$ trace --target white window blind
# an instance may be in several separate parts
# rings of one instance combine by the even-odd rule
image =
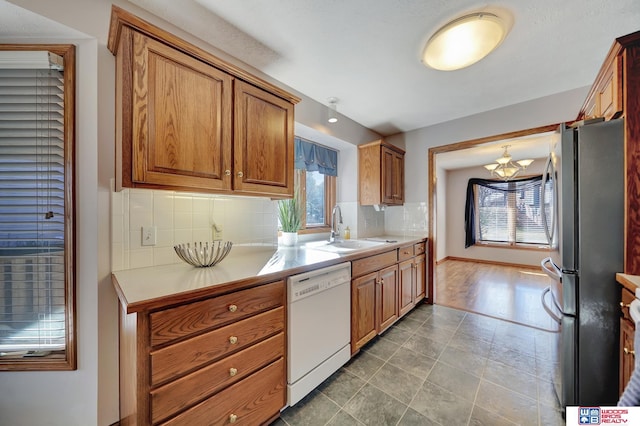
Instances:
[[[40,351],[65,349],[65,258],[64,254],[65,194],[64,169],[64,88],[63,71],[54,69],[15,69],[0,69],[0,347],[0,352],[25,351]]]
[[[519,190],[506,191],[478,185],[476,187],[477,194],[478,234],[478,241],[493,242],[516,244],[547,244],[540,212],[541,207],[540,198],[541,183],[538,182],[532,186]]]

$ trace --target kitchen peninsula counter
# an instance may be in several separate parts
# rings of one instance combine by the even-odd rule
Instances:
[[[118,271],[112,272],[112,280],[125,313],[131,313],[160,308],[196,298],[220,294],[282,279],[288,276],[339,263],[358,259],[426,240],[426,237],[414,236],[384,236],[361,238],[389,242],[369,248],[339,253],[325,251],[312,248],[313,242],[308,246],[301,244],[291,247],[264,245],[235,245],[225,259],[214,267],[199,268],[183,263]]]

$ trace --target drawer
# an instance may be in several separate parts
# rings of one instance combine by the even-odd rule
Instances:
[[[383,268],[398,262],[397,250],[393,250],[388,252],[387,252],[361,259],[352,262],[352,277],[360,276]]]
[[[284,305],[285,301],[285,288],[284,281],[277,282],[193,303],[153,313],[150,316],[151,338],[151,345],[154,347],[188,335],[245,318],[265,310]]]
[[[414,255],[417,256],[426,252],[426,246],[424,242],[420,243],[416,243],[414,246]]]
[[[182,410],[199,402],[220,390],[248,376],[259,369],[284,356],[285,346],[284,332],[227,357],[217,362],[152,391],[151,396],[151,416],[154,424]]]
[[[235,352],[247,347],[267,337],[278,333],[284,329],[285,322],[284,307],[280,307],[194,337],[155,351],[151,352],[151,385],[156,385]]]
[[[625,288],[622,288],[621,301],[621,308],[623,317],[628,320],[633,322],[630,314],[629,307],[630,303],[635,299],[635,295],[631,292]]]
[[[409,245],[411,246],[405,246],[398,249],[398,261],[403,261],[411,258],[414,257],[414,245]]]
[[[234,416],[234,423],[245,425],[256,425],[273,416],[277,415],[281,408],[285,407],[285,366],[284,359],[280,359],[243,380],[233,385],[163,424],[167,426],[174,426],[183,425],[187,426],[202,425],[225,425],[232,423],[230,419]]]

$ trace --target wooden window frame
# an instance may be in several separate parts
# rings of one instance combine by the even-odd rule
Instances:
[[[77,331],[75,289],[75,273],[76,269],[75,244],[75,125],[76,118],[75,113],[76,55],[74,44],[0,44],[0,50],[7,51],[49,51],[62,57],[64,61],[64,90],[65,94],[64,107],[64,149],[65,153],[64,164],[65,188],[64,192],[65,214],[64,248],[65,252],[65,323],[66,328],[65,345],[64,353],[57,351],[42,357],[28,357],[4,359],[0,356],[0,371],[68,371],[77,369]]]
[[[330,232],[331,212],[336,203],[337,179],[335,176],[324,175],[325,203],[325,210],[324,224],[320,225],[315,225],[307,227],[306,218],[306,171],[298,169],[295,172],[295,180],[294,184],[300,198],[300,201],[304,211],[302,223],[302,227],[299,231],[300,234],[310,234],[315,233]]]

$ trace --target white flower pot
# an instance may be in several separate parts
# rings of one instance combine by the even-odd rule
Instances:
[[[287,246],[294,246],[297,244],[298,240],[298,233],[296,232],[282,232],[282,236],[281,239],[282,245]]]

